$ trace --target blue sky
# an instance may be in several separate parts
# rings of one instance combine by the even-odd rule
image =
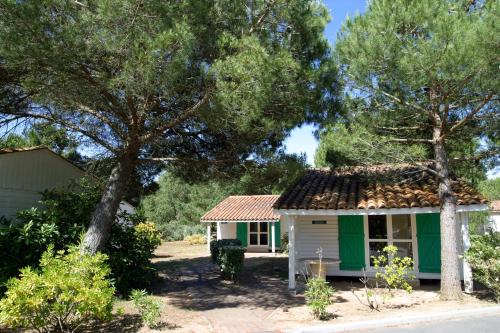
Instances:
[[[324,2],[330,10],[330,14],[332,18],[325,31],[325,36],[333,46],[337,33],[340,29],[341,25],[347,16],[353,16],[357,13],[362,13],[366,6],[366,0],[329,0]],[[314,166],[314,154],[317,147],[318,143],[313,134],[314,128],[312,125],[303,125],[302,127],[294,129],[289,137],[284,144],[288,153],[306,153],[308,164]]]

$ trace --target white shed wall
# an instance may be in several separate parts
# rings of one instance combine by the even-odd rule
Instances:
[[[18,210],[29,208],[35,205],[40,198],[40,192],[47,189],[51,189],[67,185],[71,180],[80,178],[84,175],[83,171],[51,152],[45,149],[38,150],[0,154],[0,216],[13,217]]]
[[[220,228],[220,231],[221,239],[236,239],[236,223],[221,223],[219,224]]]
[[[296,227],[295,238],[296,236],[296,269],[299,274],[304,272],[304,265],[300,263],[300,258],[318,257],[317,251],[320,247],[323,253],[323,257],[328,258],[339,258],[338,229],[338,216],[309,216],[307,217],[298,217],[295,223]],[[334,275],[339,269],[338,265],[327,265],[327,275]],[[312,220],[326,220],[327,224],[312,224]]]
[[[495,231],[500,232],[500,212],[496,211],[494,212],[490,212],[490,224],[491,228]]]

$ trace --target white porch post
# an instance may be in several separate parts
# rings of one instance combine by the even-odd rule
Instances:
[[[468,212],[459,213],[461,217],[461,226],[463,245],[463,252],[465,253],[470,247],[470,240],[468,224]],[[464,284],[464,288],[466,293],[473,293],[473,283],[472,270],[468,262],[463,257],[463,268]]]
[[[210,249],[211,233],[211,223],[208,223],[207,226],[207,232],[206,236],[207,242],[207,249],[208,253],[210,253]]]
[[[274,220],[271,224],[271,239],[272,253],[275,253],[275,224]]]
[[[216,228],[217,228],[216,233],[217,240],[221,240],[222,238],[221,224],[222,223],[218,222],[215,224],[217,225]]]
[[[287,224],[288,225],[289,251],[289,290],[295,290],[296,286],[295,275],[295,224],[295,218],[292,216],[286,216]]]

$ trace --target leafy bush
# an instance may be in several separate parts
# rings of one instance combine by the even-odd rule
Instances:
[[[323,320],[328,318],[328,313],[326,309],[329,305],[333,304],[332,298],[335,290],[329,285],[327,281],[319,277],[314,277],[312,278],[308,278],[306,282],[306,289],[305,293],[306,299],[306,303],[311,310],[314,316],[319,319]]]
[[[288,247],[289,241],[288,233],[285,233],[281,235],[281,240],[280,251],[283,253],[288,254],[289,251]]]
[[[385,254],[371,257],[373,261],[375,270],[375,285],[371,284],[369,279],[366,274],[363,268],[363,277],[359,279],[364,286],[363,290],[365,302],[352,290],[353,293],[360,303],[373,310],[379,311],[381,306],[388,298],[392,297],[394,289],[400,289],[404,290],[408,293],[412,293],[412,287],[409,282],[416,277],[411,272],[413,265],[413,260],[408,257],[402,258],[394,255],[397,253],[397,247],[393,246],[387,246],[382,250]]]
[[[115,223],[112,227],[111,237],[105,247],[104,252],[109,255],[109,262],[117,290],[123,294],[127,294],[131,289],[147,287],[156,275],[156,271],[150,260],[156,247],[161,244],[160,234],[153,223],[140,223],[135,226],[123,226]]]
[[[224,245],[219,248],[219,252],[217,261],[223,275],[223,277],[231,279],[233,281],[237,281],[241,272],[243,268],[244,258],[244,253],[246,252],[246,248],[242,246],[230,245]]]
[[[0,252],[4,258],[0,262],[0,285],[9,278],[18,275],[20,268],[28,266],[37,266],[42,254],[46,251],[49,244],[53,245],[55,251],[68,248],[69,245],[78,243],[80,236],[85,230],[90,220],[91,214],[100,195],[98,186],[83,179],[77,184],[71,184],[68,188],[43,192],[39,208],[32,208],[18,212],[16,219],[8,220],[4,219],[0,220]]]
[[[184,238],[184,240],[188,242],[189,245],[205,244],[206,242],[206,238],[204,235],[200,234],[193,234],[195,235],[191,235]]]
[[[163,304],[160,300],[156,299],[152,296],[148,295],[145,290],[132,290],[130,297],[133,303],[140,315],[142,320],[149,328],[153,328],[157,327],[163,306]]]
[[[84,180],[67,188],[43,192],[40,204],[41,208],[34,208],[19,212],[16,220],[7,221],[3,218],[0,222],[0,252],[3,257],[0,261],[0,287],[8,278],[18,276],[20,268],[28,266],[37,267],[42,253],[52,244],[55,251],[66,249],[70,246],[78,243],[81,235],[87,228],[94,208],[100,197],[100,187]],[[140,223],[143,219],[139,216],[126,214],[120,217],[128,220],[124,223],[113,223],[111,235],[103,251],[108,255],[113,277],[116,281],[117,290],[122,294],[126,294],[133,288],[143,288],[147,286],[156,273],[150,261],[154,250],[160,243],[159,232],[152,223]]]
[[[465,259],[468,261],[472,268],[474,278],[480,282],[493,292],[497,302],[500,302],[500,232],[494,232],[481,236],[477,235],[471,236],[471,246],[465,254]]]
[[[375,277],[377,282],[377,286],[384,286],[392,296],[393,289],[402,289],[409,293],[412,293],[412,287],[409,282],[416,278],[411,272],[413,265],[413,261],[411,258],[407,257],[402,258],[394,255],[397,253],[397,247],[393,246],[386,246],[383,250],[387,255],[372,256],[373,264],[376,271]]]
[[[29,267],[21,269],[21,278],[13,278],[8,281],[6,296],[0,302],[0,324],[13,328],[27,328],[34,329],[40,332],[52,332],[57,329],[66,332],[73,332],[80,326],[93,320],[110,320],[112,310],[114,289],[108,278],[110,270],[105,263],[107,257],[103,254],[92,255],[81,255],[76,247],[71,249],[65,255],[64,251],[59,251],[55,256],[52,247],[41,256],[39,271]]]
[[[212,240],[210,243],[210,250],[211,254],[212,262],[217,264],[218,266],[219,264],[218,260],[219,256],[219,251],[222,246],[229,246],[227,245],[236,246],[242,246],[242,242],[238,239],[222,239],[220,240]]]

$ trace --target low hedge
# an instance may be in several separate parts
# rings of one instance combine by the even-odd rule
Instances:
[[[223,277],[236,281],[243,268],[244,256],[246,249],[238,239],[224,239],[222,240],[217,240],[211,241],[210,246],[212,261],[220,267]]]
[[[243,246],[228,245],[220,247],[219,251],[218,260],[218,266],[220,267],[223,277],[230,279],[234,281],[238,280],[240,274],[243,268],[244,258],[244,253],[246,252],[246,248]]]
[[[219,249],[223,246],[242,246],[242,242],[238,239],[222,239],[220,240],[212,240],[210,243],[210,250],[211,254],[212,262],[220,266],[218,262]]]

